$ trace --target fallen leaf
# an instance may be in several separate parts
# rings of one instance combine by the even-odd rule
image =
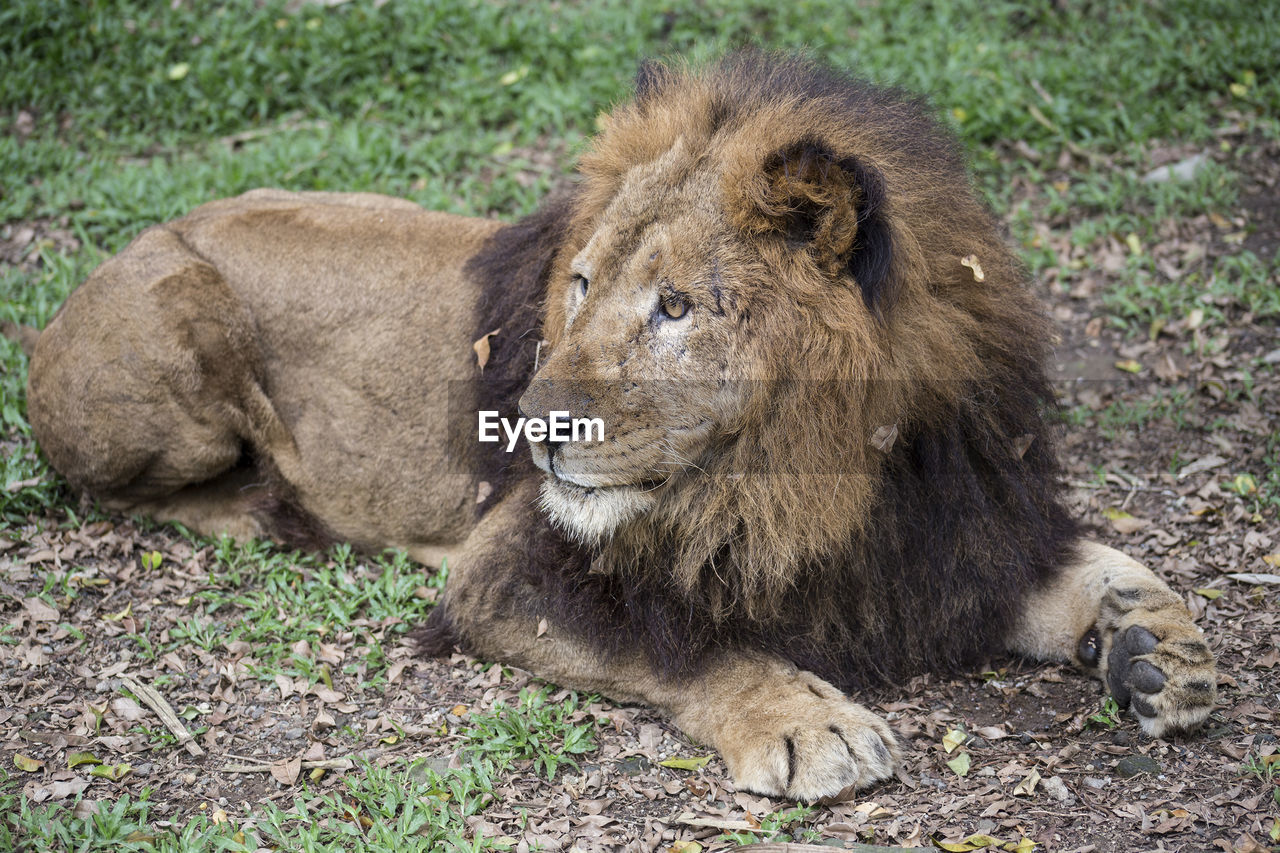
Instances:
[[[102,764],[101,760],[89,752],[73,752],[68,755],[67,762],[68,769],[85,764]]]
[[[1123,534],[1131,534],[1149,526],[1151,522],[1147,519],[1135,517],[1125,511],[1114,508],[1107,508],[1103,510],[1103,515],[1107,517],[1116,531]]]
[[[102,618],[108,621],[116,622],[121,621],[125,618],[131,615],[132,602],[129,602],[124,609],[116,613],[104,615]]]
[[[968,738],[968,734],[962,730],[958,729],[951,729],[942,737],[942,742],[945,752],[949,754],[965,742]]]
[[[1177,480],[1182,480],[1189,476],[1216,468],[1221,466],[1227,464],[1228,460],[1220,456],[1214,455],[1208,455],[1192,462],[1180,469],[1177,475]]]
[[[170,81],[179,81],[186,77],[190,70],[190,65],[184,62],[171,65],[168,70],[167,76]]]
[[[1280,584],[1280,575],[1265,573],[1228,573],[1227,577],[1244,583],[1264,585]]]
[[[35,772],[43,768],[44,762],[30,757],[20,753],[16,753],[13,759],[14,764],[17,768],[26,772]]]
[[[490,357],[491,351],[490,338],[501,333],[501,327],[494,330],[483,335],[473,343],[473,349],[476,354],[478,366],[482,373]]]
[[[115,781],[122,779],[132,771],[132,765],[128,763],[122,763],[118,764],[101,764],[94,767],[90,771],[90,775]]]
[[[682,758],[683,757],[674,757],[663,760],[659,762],[660,766],[677,769],[692,771],[705,767],[709,762],[712,756],[707,754],[707,756]]]
[[[1117,361],[1114,366],[1123,371],[1135,374],[1140,373],[1143,369],[1142,364],[1135,360],[1131,359]]]
[[[270,766],[270,775],[283,785],[291,786],[296,782],[300,773],[302,762],[301,757],[299,756],[287,760],[274,763]]]
[[[23,605],[33,622],[56,622],[59,618],[59,611],[40,599],[35,597],[23,599]]]
[[[328,687],[318,684],[311,686],[308,692],[316,696],[319,700],[328,704],[335,704],[341,702],[344,697],[343,693]]]
[[[1197,594],[1209,600],[1215,600],[1223,595],[1223,591],[1219,589],[1205,588],[1199,588],[1192,590]]]
[[[971,766],[971,760],[968,753],[961,753],[946,763],[958,776],[963,777],[967,775]]]
[[[1035,789],[1041,778],[1037,770],[1033,768],[1027,776],[1020,781],[1013,791],[1014,796],[1024,795],[1029,796],[1034,793]]]
[[[956,853],[965,853],[976,850],[988,848],[1001,849],[1005,843],[993,836],[975,833],[958,842],[946,842],[938,840],[934,842],[942,849]]]
[[[64,799],[81,794],[89,786],[90,782],[87,778],[78,777],[74,779],[54,782],[47,786],[52,799]]]

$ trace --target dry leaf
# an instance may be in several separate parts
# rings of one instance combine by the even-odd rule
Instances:
[[[1280,575],[1265,573],[1228,573],[1226,577],[1245,583],[1260,585],[1267,585],[1280,584]]]
[[[1034,793],[1035,789],[1041,778],[1037,770],[1033,768],[1027,776],[1014,788],[1013,793],[1015,796],[1024,795],[1029,796]]]
[[[17,753],[13,759],[14,764],[17,768],[26,772],[35,772],[39,770],[43,767],[44,762],[30,757],[23,754]]]
[[[963,777],[967,775],[971,766],[971,759],[968,753],[961,753],[946,763],[958,776]]]
[[[482,373],[490,357],[491,349],[490,338],[497,335],[501,332],[501,327],[483,335],[473,343],[473,349],[476,354],[478,366]]]
[[[968,739],[968,734],[962,730],[953,728],[948,731],[942,739],[942,744],[946,753],[950,754]]]
[[[871,436],[870,443],[879,450],[885,453],[889,453],[895,442],[898,436],[898,428],[896,424],[878,427]]]
[[[980,282],[985,281],[985,274],[976,256],[971,254],[962,258],[960,262],[962,266],[969,268],[972,272],[973,277],[975,281]]]
[[[1208,455],[1194,461],[1181,468],[1177,474],[1177,479],[1182,480],[1192,475],[1213,469],[1221,466],[1227,464],[1228,460],[1220,456],[1214,455]]]
[[[297,780],[301,770],[302,760],[299,756],[284,761],[273,763],[270,767],[270,775],[283,785],[293,785]]]
[[[59,611],[40,599],[35,597],[23,599],[23,605],[33,622],[56,622],[59,618]]]
[[[1151,522],[1147,519],[1136,517],[1122,510],[1111,507],[1103,510],[1103,514],[1109,520],[1116,531],[1123,534],[1129,534],[1134,533],[1150,525]]]
[[[659,762],[660,766],[676,769],[691,771],[699,769],[705,766],[710,761],[711,755],[685,758],[678,757],[674,757],[663,760]]]

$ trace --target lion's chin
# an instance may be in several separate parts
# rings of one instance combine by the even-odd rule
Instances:
[[[638,486],[616,486],[589,488],[570,483],[553,475],[546,478],[541,487],[540,504],[554,523],[582,544],[596,544],[610,536],[623,525],[649,511],[656,503],[651,491]]]

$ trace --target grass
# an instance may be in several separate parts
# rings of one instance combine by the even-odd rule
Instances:
[[[701,60],[743,44],[802,50],[875,79],[926,93],[966,146],[978,185],[999,213],[1006,215],[1032,269],[1058,268],[1066,279],[1088,272],[1089,255],[1111,240],[1151,245],[1169,220],[1226,212],[1238,200],[1237,150],[1224,149],[1217,129],[1234,122],[1251,138],[1280,137],[1280,74],[1274,73],[1280,6],[1217,0],[1068,4],[943,0],[919,4],[729,0],[714,4],[657,0],[506,4],[469,0],[375,3],[366,0],[287,13],[280,2],[186,2],[10,0],[0,13],[0,229],[30,223],[38,229],[21,265],[0,268],[0,321],[42,326],[88,271],[150,224],[181,215],[203,201],[267,185],[299,190],[366,190],[408,197],[428,207],[473,215],[523,215],[568,168],[604,108],[624,97],[640,57],[682,55]],[[561,705],[534,691],[512,706],[470,716],[464,736],[473,764],[443,776],[407,765],[352,773],[345,792],[221,817],[215,808],[174,826],[153,817],[148,799],[122,796],[89,817],[23,800],[14,778],[0,783],[0,846],[56,850],[469,849],[499,843],[472,838],[463,820],[489,800],[496,777],[524,761],[550,777],[591,748],[591,727],[574,701]],[[389,666],[372,626],[392,616],[412,623],[427,612],[441,577],[425,578],[401,556],[359,557],[344,549],[317,555],[213,542],[207,582],[166,638],[145,622],[121,640],[147,661],[188,642],[210,650],[241,641],[253,646],[253,673],[377,691]],[[1240,313],[1278,317],[1278,260],[1239,252],[1170,281],[1149,253],[1135,252],[1104,295],[1111,321],[1136,336],[1200,310],[1207,329]],[[49,524],[78,525],[92,518],[40,456],[25,416],[26,359],[16,344],[0,336],[0,537],[21,540]],[[1215,153],[1215,161],[1188,183],[1143,184],[1152,150],[1174,144]],[[46,575],[43,597],[68,601],[83,593],[86,578],[72,565]],[[335,665],[320,660],[315,646],[336,630],[356,634],[359,653]],[[1177,414],[1182,402],[1171,398],[1142,410],[1105,413],[1113,429]],[[1258,481],[1259,498],[1280,505],[1280,449],[1274,446]],[[795,834],[804,814],[769,815],[769,834]],[[1069,239],[1066,257],[1036,235],[1043,220]],[[48,233],[65,230],[80,247]],[[534,156],[549,149],[558,166]],[[0,642],[17,643],[5,626]]]
[[[548,702],[548,689],[522,691],[516,707],[496,703],[491,711],[469,715],[469,725],[461,731],[464,751],[472,758],[465,766],[442,774],[421,762],[401,762],[385,769],[365,762],[345,777],[342,792],[317,793],[309,790],[305,781],[290,807],[283,807],[269,801],[251,813],[229,814],[206,804],[196,814],[179,823],[153,818],[147,794],[132,800],[127,794],[98,806],[95,814],[75,814],[75,807],[32,804],[0,770],[0,849],[50,851],[136,850],[163,853],[183,851],[327,850],[358,849],[372,852],[511,850],[516,839],[474,837],[465,820],[494,802],[494,781],[518,762],[528,762],[551,778],[560,767],[594,748],[594,721],[574,722],[569,718],[580,716],[578,697],[554,706]],[[170,738],[165,731],[154,735],[160,742]]]
[[[0,320],[41,326],[87,271],[149,224],[178,216],[203,201],[268,184],[302,190],[368,190],[406,196],[429,207],[470,214],[514,216],[529,211],[592,131],[597,113],[624,95],[640,57],[675,55],[703,59],[744,44],[803,50],[876,79],[927,93],[970,151],[977,180],[997,208],[1008,208],[1015,174],[1048,189],[1037,203],[1073,217],[1072,239],[1087,246],[1108,235],[1147,235],[1164,219],[1229,205],[1236,187],[1229,166],[1214,164],[1189,184],[1142,184],[1146,150],[1163,140],[1217,147],[1215,128],[1230,120],[1265,136],[1280,134],[1280,75],[1271,74],[1280,8],[1268,3],[1246,9],[1228,0],[1174,0],[1157,4],[1072,4],[1063,12],[1045,4],[941,0],[924,5],[815,2],[802,7],[744,0],[714,4],[631,2],[510,6],[473,0],[391,3],[377,8],[368,0],[288,14],[280,3],[197,2],[174,9],[152,3],[15,0],[0,11],[0,144],[0,222],[54,222],[76,236],[84,247],[73,252],[37,239],[35,272],[11,268],[0,274]],[[7,528],[71,498],[34,449],[24,410],[25,359],[13,343],[0,341],[0,411],[5,443],[0,518]],[[1275,275],[1275,259],[1240,261],[1198,279],[1164,282],[1139,258],[1109,303],[1118,322],[1141,328],[1201,303],[1207,285],[1211,320],[1221,313],[1216,300],[1257,294],[1256,277]],[[528,154],[549,148],[561,153],[559,167],[536,165]],[[1057,262],[1024,239],[1033,268]],[[1015,140],[1040,154],[1039,161],[1007,156]],[[1051,166],[1063,151],[1082,152],[1064,172]],[[1274,299],[1259,298],[1261,311],[1275,311]]]

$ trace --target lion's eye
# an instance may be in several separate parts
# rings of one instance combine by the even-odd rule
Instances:
[[[578,294],[581,297],[585,297],[588,291],[589,286],[589,282],[587,278],[580,274],[575,274],[574,279]]]
[[[674,320],[678,320],[685,316],[689,309],[689,303],[683,296],[672,294],[663,296],[659,304],[659,308],[663,316],[668,319]]]

